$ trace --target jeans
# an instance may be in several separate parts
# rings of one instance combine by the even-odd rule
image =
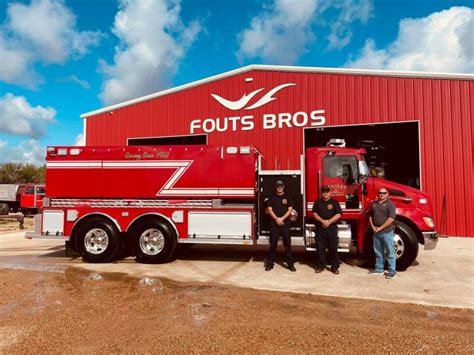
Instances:
[[[375,265],[375,272],[383,272],[384,268],[385,254],[386,251],[388,258],[388,270],[389,274],[396,274],[396,264],[394,242],[394,233],[392,229],[388,231],[382,231],[374,234],[373,239],[373,246],[376,258]]]

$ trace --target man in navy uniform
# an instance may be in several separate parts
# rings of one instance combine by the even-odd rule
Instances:
[[[322,186],[321,191],[322,197],[315,202],[313,206],[313,216],[316,221],[316,235],[318,258],[316,273],[320,273],[324,270],[326,263],[326,247],[329,251],[329,255],[331,259],[331,271],[335,274],[339,274],[339,266],[340,266],[337,248],[338,250],[339,239],[337,233],[337,225],[336,223],[342,215],[342,211],[339,203],[331,197],[331,194],[329,186]]]
[[[267,212],[271,219],[270,222],[270,245],[267,257],[265,268],[266,271],[270,271],[273,267],[276,254],[279,237],[281,234],[285,251],[288,269],[293,272],[295,272],[294,262],[291,249],[290,224],[290,216],[293,209],[293,201],[291,197],[285,193],[285,186],[282,180],[278,180],[275,184],[276,193],[270,196],[267,202]]]

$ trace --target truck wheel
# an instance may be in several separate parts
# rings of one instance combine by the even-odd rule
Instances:
[[[149,219],[138,225],[130,231],[131,236],[133,240],[132,247],[134,253],[136,257],[136,261],[142,263],[163,263],[169,261],[175,252],[177,241],[174,234],[168,225],[157,220]]]
[[[0,203],[0,215],[8,215],[9,213],[9,208],[8,204],[2,203]]]
[[[120,243],[119,240],[119,233],[114,225],[110,221],[99,218],[94,218],[84,223],[78,230],[76,242],[77,250],[81,253],[83,261],[94,263],[104,263],[108,262],[114,258],[119,250]]]
[[[406,224],[402,222],[396,221],[396,225],[394,233],[394,243],[396,259],[396,266],[397,270],[402,271],[406,269],[414,262],[417,257],[418,253],[418,242],[415,234],[411,228]]]

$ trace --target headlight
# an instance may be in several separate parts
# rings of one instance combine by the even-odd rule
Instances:
[[[434,223],[432,218],[430,217],[423,217],[423,219],[425,223],[429,228],[433,228],[434,227]]]
[[[428,202],[426,198],[421,198],[420,200],[419,198],[419,203],[422,204],[427,204]]]

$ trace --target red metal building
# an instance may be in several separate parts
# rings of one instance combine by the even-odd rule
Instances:
[[[344,138],[349,146],[364,146],[368,151],[367,158],[375,173],[384,174],[387,179],[420,188],[432,196],[438,230],[443,234],[454,236],[474,236],[474,215],[471,204],[474,200],[473,159],[474,75],[316,68],[253,65],[84,114],[84,132],[87,145],[162,144],[183,144],[254,145],[264,154],[263,167],[270,170],[300,170],[300,155],[309,147],[325,145],[329,138]]]

